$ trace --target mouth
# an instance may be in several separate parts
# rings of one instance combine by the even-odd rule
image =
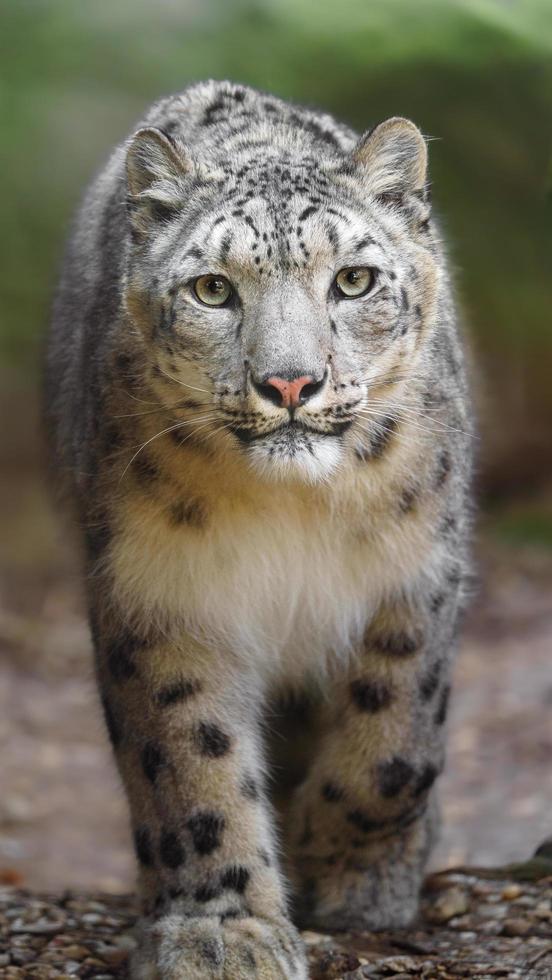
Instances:
[[[323,430],[299,420],[292,418],[287,422],[283,423],[267,431],[259,432],[252,427],[234,426],[231,431],[242,444],[248,445],[270,439],[275,436],[284,434],[291,440],[297,440],[302,437],[340,437],[348,430],[353,423],[352,419],[329,423]]]

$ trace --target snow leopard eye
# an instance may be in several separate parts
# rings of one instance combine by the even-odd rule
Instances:
[[[225,305],[233,294],[233,290],[229,281],[223,276],[208,274],[197,278],[193,284],[193,289],[197,298],[205,305],[214,306],[221,306]]]
[[[335,280],[335,286],[337,291],[342,297],[351,298],[357,298],[362,296],[369,292],[373,285],[375,280],[375,276],[373,270],[368,267],[348,267],[339,271]]]

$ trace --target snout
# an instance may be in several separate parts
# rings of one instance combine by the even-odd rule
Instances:
[[[326,370],[321,377],[316,377],[311,374],[302,374],[298,376],[284,376],[272,375],[259,380],[251,374],[251,384],[258,394],[264,399],[276,406],[293,410],[304,404],[323,390],[327,382],[328,373]]]

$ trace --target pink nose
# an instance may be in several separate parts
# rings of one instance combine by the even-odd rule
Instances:
[[[279,394],[281,407],[292,408],[297,407],[309,397],[304,390],[308,385],[313,385],[314,380],[312,376],[302,376],[292,380],[288,380],[275,376],[267,379],[265,384],[275,389]]]

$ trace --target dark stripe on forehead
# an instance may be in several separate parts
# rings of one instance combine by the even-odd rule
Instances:
[[[262,149],[266,151],[267,147],[267,143],[265,139],[245,139],[243,140],[237,140],[235,148],[238,152],[249,151],[253,149]],[[237,132],[236,135],[240,135]]]
[[[215,117],[224,107],[224,101],[220,96],[206,108],[202,121],[202,125],[206,126],[214,124],[216,120]]]
[[[326,209],[328,213],[333,215],[337,217],[346,222],[347,221],[347,217],[341,212],[337,210],[333,207],[327,207]]]
[[[199,194],[193,206],[190,205],[186,217],[185,223],[178,227],[176,221],[170,226],[167,235],[159,239],[155,265],[157,269],[165,269],[167,261],[171,261],[180,248],[185,249],[180,254],[184,257],[190,256],[192,248],[199,248],[196,241],[191,247],[186,247],[191,238],[199,237],[204,240],[206,236],[204,225],[206,218],[212,209],[212,199],[204,194]],[[200,258],[204,258],[203,251]]]
[[[338,252],[340,245],[340,238],[338,230],[334,224],[326,223],[325,228],[329,241],[333,249],[334,253]]]
[[[195,258],[201,261],[204,257],[204,252],[195,244],[185,253],[184,258],[189,258],[187,257]]]
[[[220,243],[219,250],[219,258],[222,263],[227,259],[233,238],[232,232],[227,232],[222,239]]]

